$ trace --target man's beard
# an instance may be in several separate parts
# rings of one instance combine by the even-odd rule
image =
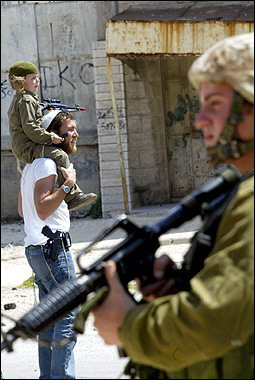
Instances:
[[[70,155],[74,154],[77,150],[76,141],[74,145],[69,141],[67,143],[65,140],[65,142],[61,144],[61,148],[69,155]]]

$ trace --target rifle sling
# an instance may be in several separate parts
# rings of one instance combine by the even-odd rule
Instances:
[[[208,257],[214,245],[219,224],[226,209],[237,192],[240,184],[254,174],[254,169],[245,174],[235,186],[227,193],[215,201],[213,201],[209,204],[205,204],[204,207],[202,217],[204,221],[203,225],[199,231],[194,236],[191,241],[191,246],[187,253],[185,254],[181,270],[181,279],[177,281],[179,282],[180,290],[189,290],[189,280],[193,277],[203,268],[205,259]]]

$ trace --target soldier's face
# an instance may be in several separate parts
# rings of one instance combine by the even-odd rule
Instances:
[[[214,147],[218,142],[224,128],[228,116],[231,108],[233,88],[228,85],[222,84],[214,84],[207,82],[202,84],[200,91],[200,99],[201,107],[199,112],[196,118],[195,123],[196,128],[202,130],[204,138],[204,145],[207,147]]]

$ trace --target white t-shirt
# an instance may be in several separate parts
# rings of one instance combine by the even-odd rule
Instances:
[[[65,232],[69,231],[70,227],[70,217],[68,208],[66,202],[63,200],[55,212],[52,214],[44,221],[39,218],[34,203],[34,191],[35,183],[39,180],[47,177],[51,175],[55,175],[54,192],[58,188],[56,163],[51,158],[38,158],[33,161],[33,163],[26,165],[22,173],[21,182],[22,208],[24,221],[24,229],[26,236],[24,240],[25,246],[45,244],[48,238],[41,233],[42,228],[46,225],[48,225],[54,233],[57,230]]]

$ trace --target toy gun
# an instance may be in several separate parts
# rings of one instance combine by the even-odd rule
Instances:
[[[185,222],[200,214],[202,204],[220,199],[226,194],[230,193],[232,189],[236,188],[240,180],[240,172],[234,167],[221,167],[217,175],[199,189],[194,191],[185,197],[179,204],[175,206],[162,218],[155,224],[139,227],[132,222],[124,215],[120,216],[111,227],[98,236],[88,247],[77,256],[77,263],[82,274],[73,282],[66,281],[43,298],[43,300],[16,322],[16,326],[8,331],[1,346],[1,350],[5,348],[10,352],[14,341],[20,336],[24,338],[35,337],[69,312],[86,301],[88,295],[100,289],[107,284],[104,273],[105,262],[112,259],[116,264],[121,283],[128,291],[128,283],[138,277],[142,285],[154,282],[153,271],[153,264],[156,251],[159,247],[159,237],[170,229],[178,227]],[[92,246],[117,229],[121,228],[127,233],[127,237],[87,268],[82,266],[80,260],[82,255],[90,250]],[[185,288],[189,277],[188,269],[176,267],[175,271],[168,274],[168,278],[172,277],[178,280],[179,289]]]
[[[40,103],[40,105],[42,112],[46,110],[62,110],[68,112],[80,111],[84,111],[87,109],[81,107],[77,104],[74,105],[76,106],[69,106],[60,102],[60,100],[56,99],[48,98],[44,98],[42,103]]]

